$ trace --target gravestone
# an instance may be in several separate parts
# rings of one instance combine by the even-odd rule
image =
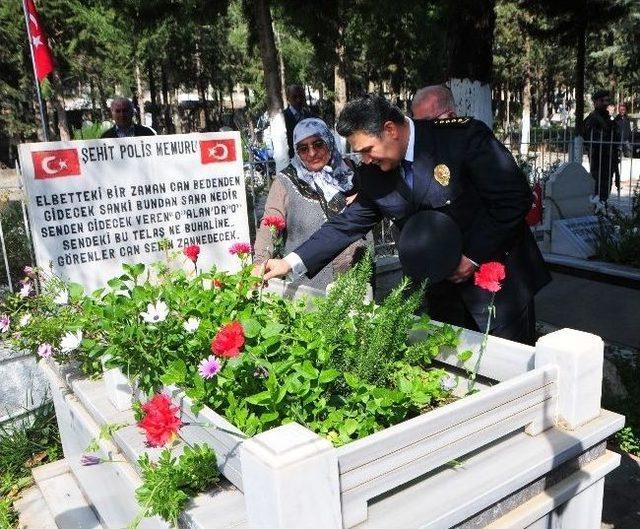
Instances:
[[[593,205],[590,200],[594,190],[594,180],[581,164],[570,162],[561,165],[552,175],[546,185],[545,209],[549,217],[549,224],[553,224],[554,220],[588,216],[594,213]]]
[[[597,241],[597,235],[599,231],[599,221],[597,216],[585,216],[568,219],[562,219],[554,221],[552,231],[551,251],[553,253],[586,259],[594,255]]]
[[[214,263],[219,269],[234,271],[240,267],[239,259],[229,253],[229,248],[236,242],[249,242],[248,216],[239,132],[214,133],[26,144],[20,145],[20,160],[29,209],[29,216],[37,264],[66,280],[79,283],[90,290],[105,286],[107,280],[119,274],[123,263],[152,263],[166,258],[166,247],[178,254],[187,246],[198,245],[202,251],[197,263],[199,270],[208,270]]]

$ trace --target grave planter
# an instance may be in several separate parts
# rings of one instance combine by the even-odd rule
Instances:
[[[623,426],[624,418],[600,409],[603,345],[601,338],[567,328],[539,339],[535,348],[491,337],[479,371],[484,383],[480,392],[338,448],[299,424],[291,423],[249,438],[219,414],[207,408],[193,414],[190,400],[176,388],[169,388],[189,425],[180,432],[187,442],[206,442],[215,449],[220,470],[232,485],[234,502],[243,497],[242,520],[251,527],[278,528],[303,527],[336,528],[395,526],[438,528],[457,527],[539,527],[560,517],[563,528],[599,529],[603,476],[617,465],[620,457],[604,450],[603,440]],[[80,404],[98,424],[128,412],[109,411],[103,391],[87,390],[84,381],[70,382]],[[217,493],[196,499],[196,509],[185,512],[185,527],[228,527],[216,519],[208,520],[197,509],[219,509]],[[132,425],[113,436],[118,449],[131,463],[144,448],[141,436]],[[483,335],[463,330],[461,347],[477,351]],[[61,428],[66,457],[75,457],[72,439],[74,428]],[[454,370],[460,367],[454,350],[440,356],[439,361]],[[278,283],[270,288],[291,296],[291,287]],[[55,407],[63,416],[65,404],[58,396]],[[96,491],[84,491],[91,498]],[[51,381],[56,375],[48,368]]]

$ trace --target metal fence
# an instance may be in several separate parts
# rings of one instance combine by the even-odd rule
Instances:
[[[523,142],[520,132],[513,132],[501,138],[506,147],[510,150],[532,183],[540,181],[544,192],[546,182],[558,166],[569,161],[580,163],[594,179],[593,197],[598,196],[601,201],[613,206],[626,213],[630,212],[634,193],[640,180],[640,134],[634,131],[623,140],[615,130],[607,134],[600,132],[591,132],[587,138],[575,138],[572,129],[548,128],[550,129],[533,129],[528,140]]]

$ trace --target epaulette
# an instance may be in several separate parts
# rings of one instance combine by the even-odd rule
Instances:
[[[468,126],[472,118],[465,116],[457,117],[438,119],[433,120],[434,125],[439,128],[459,128]]]

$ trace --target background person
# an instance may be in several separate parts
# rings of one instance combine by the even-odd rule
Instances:
[[[134,107],[132,101],[123,97],[115,97],[111,104],[111,110],[112,118],[115,123],[115,125],[104,132],[101,137],[104,138],[119,138],[141,136],[148,136],[157,135],[154,130],[145,126],[133,123]]]
[[[269,192],[265,207],[264,216],[278,216],[285,219],[284,246],[285,253],[292,251],[325,223],[337,215],[355,198],[354,173],[350,163],[344,160],[336,146],[333,135],[324,122],[317,118],[308,118],[298,122],[292,134],[296,153],[289,166],[276,175]],[[332,282],[336,273],[345,272],[364,254],[368,243],[360,238],[343,251],[331,263],[324,267],[311,279],[304,279],[303,284],[324,290],[328,283]],[[254,248],[254,275],[261,275],[260,264],[271,258],[272,244],[269,228],[261,225],[257,232]]]
[[[431,85],[418,90],[414,96],[411,104],[412,114],[415,119],[434,119],[451,118],[457,116],[453,95],[447,86],[440,85]]]
[[[289,158],[292,159],[295,155],[293,135],[293,131],[296,125],[303,119],[311,117],[309,110],[305,107],[305,95],[304,88],[300,85],[289,85],[286,91],[288,106],[284,112]]]

